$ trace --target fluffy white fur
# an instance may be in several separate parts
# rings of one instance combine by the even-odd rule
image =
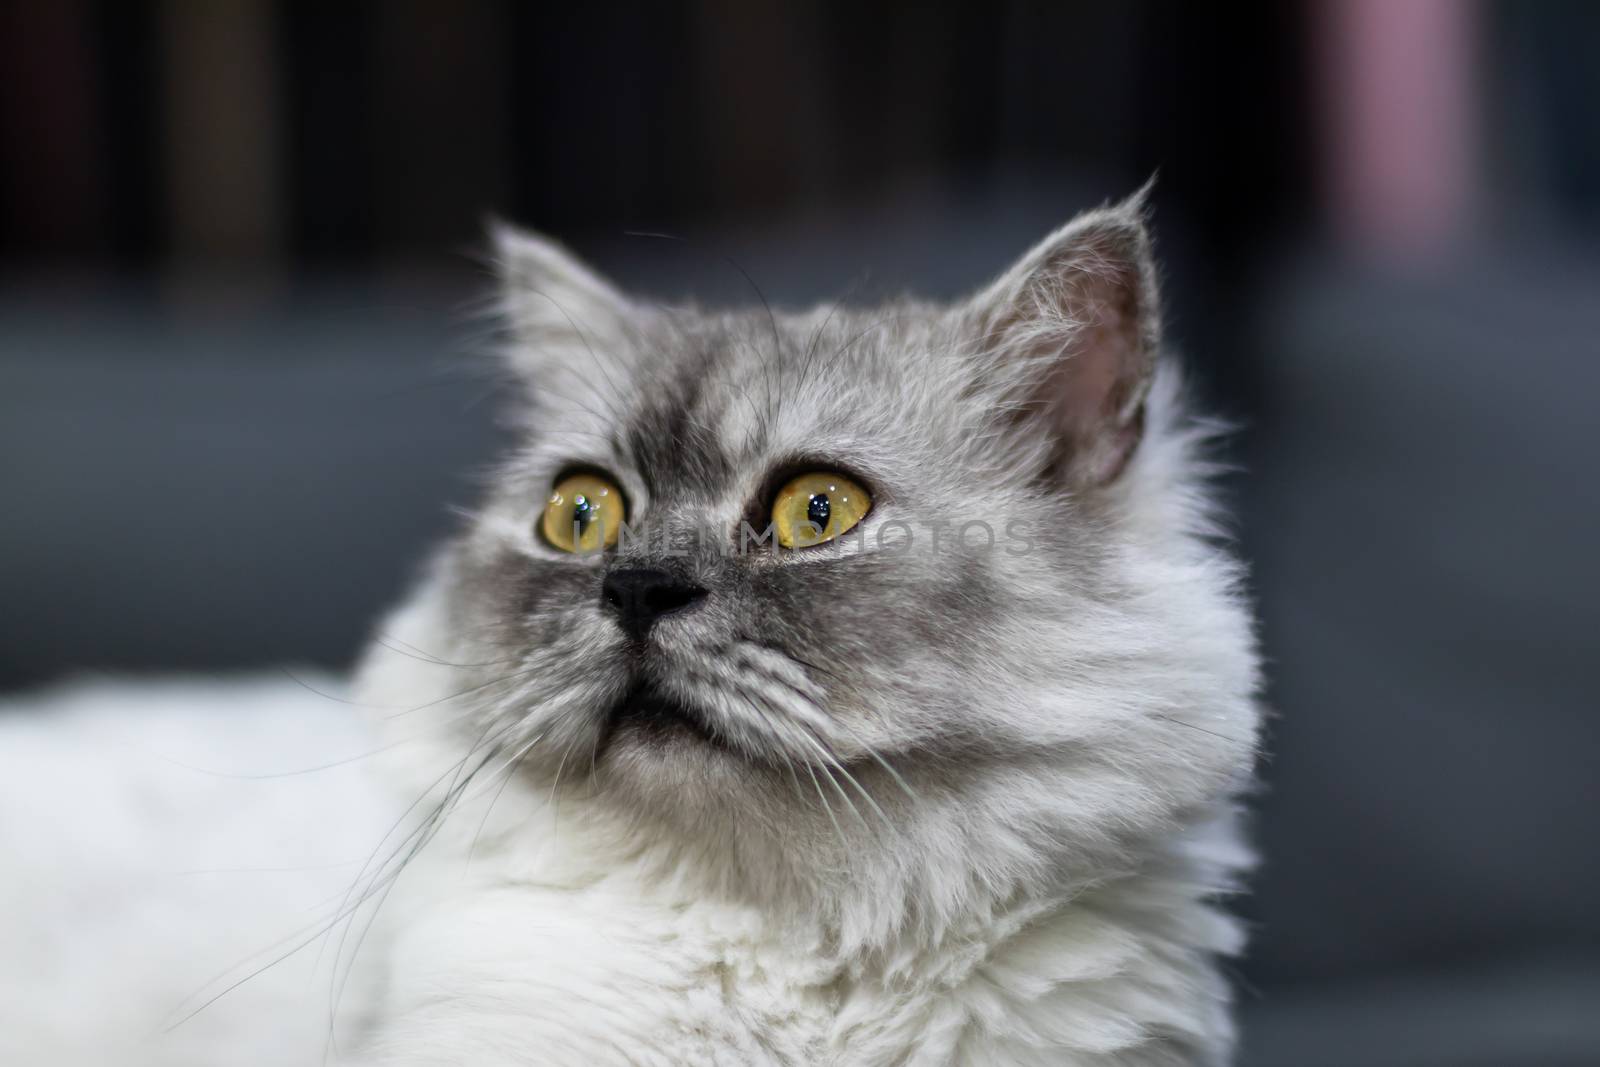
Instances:
[[[317,962],[319,942],[267,969],[178,1026],[201,1002],[325,928],[343,890],[402,806],[369,768],[375,733],[364,715],[276,676],[232,681],[84,681],[0,703],[0,1063],[33,1067],[274,1067],[322,1063],[330,1009],[327,959]],[[338,683],[318,678],[313,684],[333,693]]]
[[[595,436],[596,375],[616,376],[657,397],[642,361],[652,335],[623,298],[548,243],[503,236],[514,350],[536,380],[588,387],[591,404],[541,394],[532,418],[546,421],[462,539],[438,560],[409,602],[381,626],[348,705],[290,684],[68,691],[26,712],[0,715],[0,856],[13,876],[0,890],[0,1063],[351,1063],[367,1067],[540,1064],[1131,1065],[1223,1064],[1233,1045],[1228,989],[1216,962],[1240,948],[1240,927],[1218,906],[1248,862],[1233,805],[1249,778],[1257,728],[1255,652],[1233,565],[1216,546],[1201,487],[1200,433],[1182,414],[1175,375],[1154,371],[1154,283],[1137,205],[1091,215],[1049,239],[972,304],[949,311],[916,307],[834,384],[789,378],[783,414],[763,422],[734,390],[759,331],[742,334],[694,417],[759,473],[790,425],[815,445],[843,391],[866,416],[834,437],[839,455],[884,451],[886,484],[929,454],[948,458],[923,495],[943,508],[1006,476],[1018,513],[1072,526],[1039,557],[986,563],[986,582],[1041,608],[1037,617],[969,608],[974,662],[877,631],[896,658],[851,639],[837,653],[861,658],[855,687],[841,692],[778,650],[735,642],[731,660],[706,651],[728,641],[715,615],[662,624],[649,654],[700,671],[692,696],[732,749],[604,742],[603,722],[628,651],[588,591],[566,602],[550,588],[591,589],[606,561],[559,559],[530,532],[556,463]],[[854,334],[860,323],[826,310],[770,320],[774,344]],[[901,577],[908,612],[969,576],[959,559]],[[489,610],[482,592],[523,569],[553,577],[511,608]],[[1021,472],[1066,437],[1061,489],[1032,490]],[[644,516],[687,513],[624,468],[615,472]],[[251,978],[167,1034],[157,1030],[272,959],[275,938],[296,932],[277,951],[309,946]],[[696,520],[734,521],[748,485],[734,476],[725,495],[696,501]],[[1050,427],[1026,437],[1040,388],[1069,394]],[[366,752],[372,757],[286,778],[239,780],[192,769],[254,773],[321,766]],[[870,515],[866,527],[915,514],[914,492]],[[946,361],[898,386],[893,367],[912,356]],[[986,437],[962,421],[998,411],[1017,419]],[[548,623],[556,638],[525,650],[520,626]],[[309,866],[296,872],[181,874],[188,869]],[[674,323],[684,352],[709,342]],[[974,358],[1011,364],[993,377]],[[763,696],[751,677],[784,683]]]

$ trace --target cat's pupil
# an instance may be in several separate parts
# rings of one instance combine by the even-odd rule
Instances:
[[[831,513],[831,505],[828,495],[821,493],[811,495],[808,502],[807,515],[808,520],[820,529],[826,530]]]
[[[594,518],[595,506],[584,496],[580,494],[575,496],[574,500],[573,521],[580,536],[585,532]]]

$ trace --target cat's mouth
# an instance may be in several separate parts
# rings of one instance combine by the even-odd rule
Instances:
[[[726,748],[726,742],[710,724],[704,712],[690,704],[667,695],[648,682],[641,681],[633,684],[611,709],[606,726],[607,737],[625,732],[635,733],[644,738],[666,741],[688,736],[718,748]]]

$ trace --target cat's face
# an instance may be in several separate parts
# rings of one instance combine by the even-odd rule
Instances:
[[[476,728],[522,758],[519,772],[687,835],[834,840],[901,832],[958,857],[964,835],[1010,834],[1028,854],[1154,827],[1242,772],[1253,734],[1249,627],[1231,592],[1232,568],[1204,539],[1174,397],[1156,378],[1155,297],[1145,235],[1133,207],[1093,214],[1054,236],[968,304],[714,315],[633,304],[549,244],[512,234],[501,237],[514,362],[532,389],[526,446],[505,468],[490,501],[445,566],[449,625],[460,653],[485,664]]]

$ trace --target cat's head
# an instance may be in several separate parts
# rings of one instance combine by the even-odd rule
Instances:
[[[484,666],[459,686],[474,686],[473,735],[519,757],[518,775],[615,812],[654,836],[725,847],[731,862],[837,872],[870,855],[873,868],[948,883],[952,899],[979,881],[1009,884],[1108,854],[1225,793],[1246,772],[1254,735],[1255,655],[1232,564],[1211,541],[1193,451],[1199,433],[1178,411],[1175,377],[1158,359],[1159,307],[1150,245],[1139,200],[1084,215],[1040,243],[1000,278],[964,302],[712,313],[631,299],[547,240],[503,229],[496,235],[510,363],[525,388],[523,448],[504,466],[489,500],[434,576],[451,657]]]

